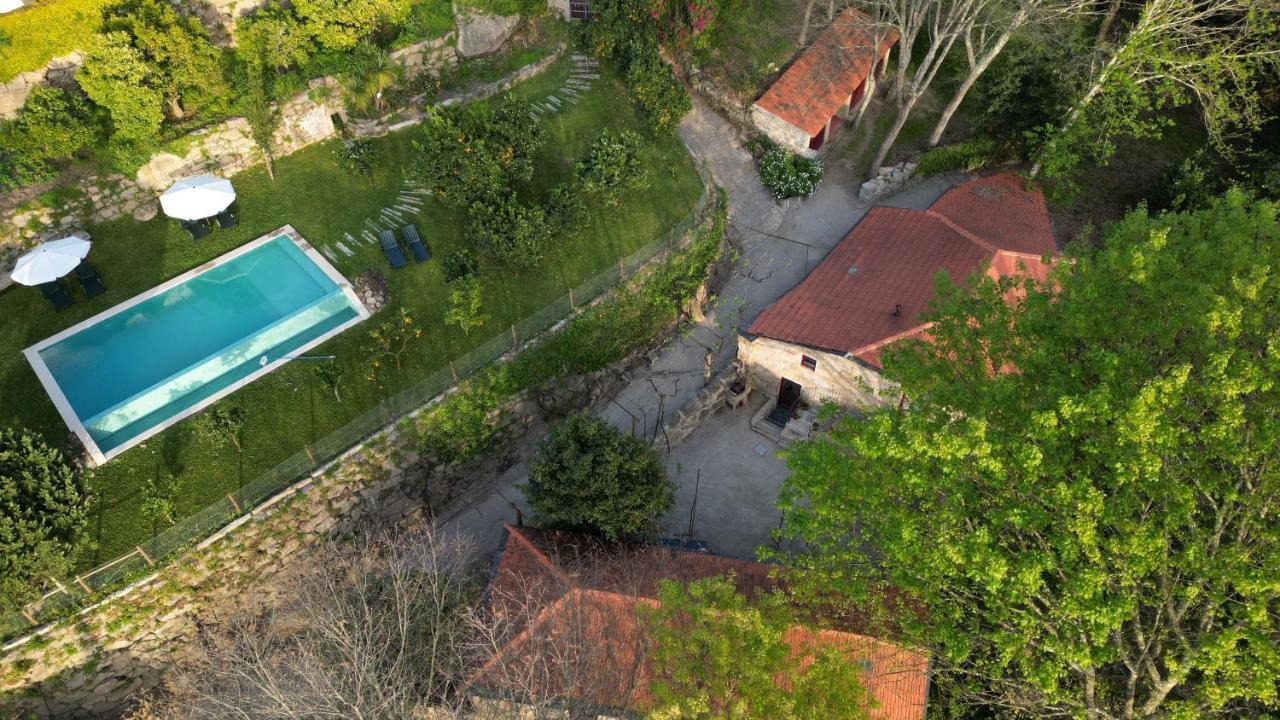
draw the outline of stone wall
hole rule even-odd
[[[445,70],[454,66],[460,61],[456,48],[456,32],[451,32],[441,37],[427,40],[397,50],[391,53],[391,58],[401,65],[409,75],[420,68],[426,68],[438,76]]]
[[[664,424],[663,431],[653,442],[654,446],[664,449],[680,444],[709,417],[725,407],[726,400],[730,386],[742,377],[743,367],[740,361],[735,361],[701,389],[694,398],[689,401],[678,411],[673,419]]]
[[[20,74],[0,86],[0,120],[14,117],[25,102],[27,97],[33,88],[42,85],[51,85],[67,88],[74,85],[74,75],[83,62],[84,54],[78,50],[67,55],[53,59],[42,68]]]
[[[815,153],[809,149],[810,136],[803,130],[788,123],[772,113],[757,105],[753,105],[751,109],[751,116],[752,122],[757,129],[775,143],[795,153],[813,156]]]
[[[913,177],[917,166],[916,162],[902,162],[897,165],[881,167],[876,176],[863,183],[859,190],[859,198],[866,201],[870,202],[890,196],[904,188]]]
[[[887,380],[876,370],[854,359],[841,354],[807,348],[766,337],[750,337],[741,334],[738,339],[738,358],[753,389],[768,397],[776,397],[783,376],[802,385],[801,400],[815,407],[829,401],[846,408],[870,409],[895,401],[897,385]],[[801,366],[802,355],[814,358],[817,363],[813,371]]]

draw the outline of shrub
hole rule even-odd
[[[473,330],[483,327],[489,320],[489,316],[482,312],[484,304],[481,285],[476,277],[470,276],[458,282],[451,290],[449,297],[449,307],[444,314],[445,325],[456,325],[466,336]]]
[[[473,458],[489,446],[501,426],[493,420],[503,396],[504,377],[500,368],[485,372],[468,382],[457,392],[451,394],[413,419],[413,428],[425,453],[437,462],[446,464],[460,462]]]
[[[987,137],[980,137],[949,145],[933,148],[924,152],[918,160],[917,173],[924,176],[950,171],[959,170],[972,171],[992,162],[998,150],[996,141]]]
[[[330,50],[343,50],[352,47],[384,27],[400,25],[409,16],[411,0],[292,0],[291,4],[304,29],[321,46]]]
[[[512,195],[499,200],[476,204],[471,207],[465,227],[466,239],[499,262],[521,268],[528,268],[537,265],[544,256],[549,232],[544,210],[540,207],[522,203]]]
[[[64,458],[61,452],[47,444],[40,435],[26,430],[0,429],[0,609],[13,610],[38,597],[37,585],[50,576],[63,575],[69,568],[71,555],[81,542],[87,519],[88,498],[83,478]]]
[[[586,220],[588,215],[588,208],[580,190],[575,183],[562,183],[552,189],[544,206],[549,235],[556,237],[568,236],[578,231]]]
[[[441,268],[445,281],[448,283],[474,276],[479,272],[479,263],[469,250],[464,248],[451,251],[442,259]]]
[[[823,168],[820,160],[801,156],[780,147],[774,147],[762,156],[759,166],[762,183],[768,188],[775,198],[809,197],[815,192],[823,177]]]
[[[597,194],[610,205],[618,205],[623,190],[640,186],[643,182],[643,166],[640,159],[641,139],[635,132],[625,131],[615,134],[606,129],[592,145],[587,154],[577,163],[577,177],[583,190]]]
[[[92,144],[96,136],[91,109],[82,96],[55,87],[39,86],[32,89],[16,118],[9,122],[0,122],[0,147],[4,147],[4,152],[22,156],[33,161],[43,162],[68,158],[82,148]]]
[[[658,133],[673,133],[680,121],[693,107],[685,87],[674,77],[671,70],[661,59],[655,49],[628,66],[625,77],[632,100],[638,104],[651,128]]]
[[[442,89],[442,84],[440,78],[430,70],[422,69],[411,76],[405,81],[400,93],[407,98],[413,98],[421,96],[421,104],[433,104],[439,96]]]
[[[335,160],[340,166],[351,172],[369,177],[371,174],[376,161],[376,147],[370,139],[364,138],[358,138],[345,141],[334,151]]]
[[[626,535],[647,534],[657,530],[657,521],[673,506],[674,489],[656,452],[641,440],[624,435],[601,419],[582,414],[575,414],[565,419],[541,444],[529,467],[529,481],[525,488],[526,497],[540,521],[553,525],[596,532],[611,540],[617,540]]]
[[[1020,143],[1028,131],[1045,125],[1059,122],[1072,99],[1069,71],[1075,65],[1055,43],[1014,39],[997,57],[975,85],[966,106],[978,109],[977,124],[986,135]]]
[[[455,21],[450,0],[421,0],[415,2],[400,29],[395,44],[399,46],[406,46],[424,39],[440,37],[455,29]]]
[[[241,437],[246,418],[244,412],[239,406],[218,404],[196,416],[191,423],[197,438],[211,448],[220,448],[229,443],[239,452],[243,451]]]
[[[77,82],[93,102],[106,110],[110,118],[112,142],[119,147],[152,147],[157,142],[161,125],[164,119],[162,93],[150,84],[151,70],[141,52],[132,47],[128,34],[113,32],[98,37],[87,50],[85,60],[76,77]]]

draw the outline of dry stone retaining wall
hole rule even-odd
[[[74,75],[83,62],[83,52],[77,51],[53,59],[42,68],[20,74],[0,86],[0,120],[14,117],[25,102],[27,97],[33,88],[43,85],[50,85],[67,88],[74,84]]]

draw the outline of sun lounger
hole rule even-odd
[[[236,216],[230,208],[215,216],[215,220],[220,228],[225,229],[233,228],[238,224],[238,220]]]
[[[397,243],[392,233],[386,229],[379,232],[380,242],[383,251],[390,263],[392,268],[399,268],[404,267],[408,264],[403,252]]]
[[[210,232],[209,228],[203,221],[180,221],[181,226],[190,234],[193,240],[199,240],[207,236]]]
[[[416,229],[413,225],[406,225],[402,228],[401,232],[416,262],[424,262],[430,259],[431,254],[421,239]]]
[[[46,282],[38,285],[44,296],[53,306],[56,311],[60,311],[72,305],[74,300],[67,294],[57,282]]]
[[[75,269],[75,274],[85,292],[87,297],[92,297],[104,293],[106,289],[95,269],[86,262],[82,261]]]

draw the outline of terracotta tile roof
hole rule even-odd
[[[647,546],[610,544],[575,534],[508,528],[508,536],[493,584],[496,595],[516,594],[526,580],[560,585],[560,592],[553,597],[540,592],[527,622],[471,677],[474,686],[520,692],[533,702],[566,695],[602,707],[642,709],[649,705],[648,683],[653,674],[647,658],[648,640],[642,615],[656,604],[656,579],[688,581],[732,572],[740,591],[750,595],[779,585],[770,572],[775,566]],[[922,654],[860,634],[837,630],[817,630],[796,626],[785,637],[795,653],[805,653],[820,645],[844,648],[852,660],[865,665],[864,681],[874,702],[868,713],[877,720],[918,720],[924,716],[928,659]]]
[[[1040,257],[1057,252],[1047,211],[1039,190],[1025,190],[1018,176],[1003,174],[968,182],[947,192],[927,211],[874,207],[803,281],[760,314],[748,329],[749,334],[850,355],[878,368],[884,345],[906,337],[918,336],[929,327],[919,319],[934,296],[935,278],[941,271],[958,284],[979,270],[995,276],[1023,273],[1042,280],[1049,270]]]
[[[897,42],[898,33],[891,28],[877,29],[871,17],[851,7],[835,19],[764,94],[755,104],[792,125],[802,129],[812,137],[824,127],[857,87],[870,73],[875,63]],[[872,53],[878,34],[882,36],[878,52]]]

